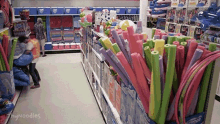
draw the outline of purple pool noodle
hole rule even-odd
[[[128,58],[126,58],[131,65],[131,61],[132,62],[130,51],[129,53],[129,47],[125,47],[129,44],[126,44],[129,42],[126,43],[123,37],[123,35],[119,35],[119,36],[124,47],[128,56]]]
[[[196,50],[189,65],[187,70],[188,70],[193,66],[196,61],[200,59],[203,53],[204,52],[200,49],[196,49]]]
[[[154,35],[154,39],[160,39],[160,35]]]
[[[111,58],[110,56],[109,58],[109,56],[104,49],[105,48],[101,48],[100,51],[100,52],[110,64],[115,70],[119,75],[121,79],[122,79],[124,83],[126,83],[127,86],[128,84],[127,85],[128,81],[126,77],[123,73],[113,61]]]
[[[200,86],[197,90],[195,95],[189,108],[189,110],[187,114],[187,117],[194,114],[196,108],[199,95],[200,90]]]
[[[163,35],[162,38],[163,39],[166,41],[168,39],[168,35]]]
[[[108,49],[107,51],[106,49],[106,52],[108,55],[116,65],[121,71],[129,82],[131,82],[131,81],[126,71],[122,65],[120,61],[117,57],[112,51],[113,50]]]
[[[164,72],[163,61],[163,57],[161,56],[159,56],[160,72],[160,76],[161,84],[161,92],[162,94],[160,95],[163,95],[164,87]]]
[[[172,118],[174,114],[174,109],[176,98],[176,96],[175,96],[172,102],[172,104],[171,104],[167,113],[168,114],[166,118],[167,121],[170,121]]]
[[[126,57],[127,61],[130,61],[128,54],[125,49],[125,47],[122,42],[119,36],[116,31],[117,30],[113,30],[111,31],[112,35],[112,36],[115,40],[121,50],[125,57]]]

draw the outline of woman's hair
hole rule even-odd
[[[38,23],[43,23],[42,18],[37,18],[37,23],[40,24]]]
[[[26,38],[27,39],[29,38],[25,36],[20,36],[18,39],[18,41],[22,43],[25,42]]]

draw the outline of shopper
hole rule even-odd
[[[37,38],[41,46],[42,52],[42,56],[45,57],[46,56],[45,53],[45,47],[44,49],[46,38],[46,33],[44,27],[43,22],[41,18],[39,18],[38,17],[37,22],[34,27],[35,28],[36,38],[36,40]]]
[[[33,81],[34,81],[34,85],[30,87],[32,88],[31,89],[39,88],[40,86],[39,81],[41,80],[40,77],[40,76],[36,68],[36,64],[39,58],[39,56],[36,57],[36,54],[38,54],[36,49],[33,43],[31,41],[27,43],[26,52],[24,53],[29,54],[31,51],[34,57],[33,60],[29,65],[29,72],[32,77]]]

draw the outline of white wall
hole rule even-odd
[[[128,6],[135,7],[133,6],[139,7],[140,3],[139,1],[135,1],[121,0],[11,0],[13,5],[13,7],[69,7],[73,6],[80,7],[90,6],[110,7],[130,7]]]

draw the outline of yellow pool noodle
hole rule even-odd
[[[112,50],[113,52],[113,53],[117,54],[116,53],[113,47],[112,48],[112,43],[109,38],[105,37],[107,38],[102,38],[103,43],[104,43],[107,48]]]
[[[158,40],[154,40],[155,44],[154,51],[158,51],[160,55],[162,55],[163,57],[164,49],[165,40],[161,39],[156,39]]]

